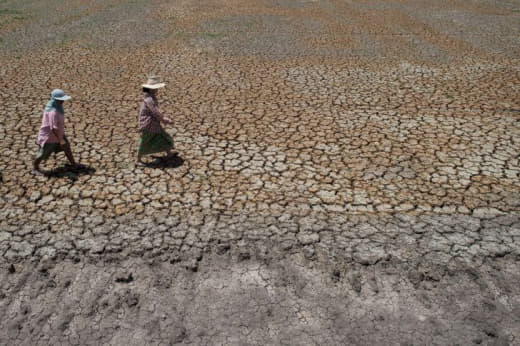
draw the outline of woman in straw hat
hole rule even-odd
[[[76,163],[72,154],[69,142],[64,132],[64,127],[65,119],[63,107],[63,102],[72,98],[60,89],[54,89],[51,94],[51,99],[47,104],[43,114],[42,123],[39,132],[37,143],[39,146],[39,150],[33,163],[34,169],[32,173],[36,175],[44,175],[40,168],[40,163],[48,159],[51,154],[63,151],[71,164],[76,167],[84,167]]]
[[[161,152],[166,152],[169,157],[174,156],[171,151],[174,145],[172,137],[161,127],[161,122],[171,124],[172,122],[169,118],[165,117],[160,113],[156,96],[158,89],[164,87],[166,83],[161,83],[158,77],[153,76],[148,79],[147,83],[143,84],[144,100],[140,110],[139,119],[139,130],[141,134],[137,157],[137,165],[142,166],[146,165],[141,160],[141,156]]]

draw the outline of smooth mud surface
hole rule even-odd
[[[452,268],[432,267],[424,271],[391,261],[370,266],[349,265],[306,260],[303,256],[297,254],[280,258],[258,249],[248,258],[231,248],[230,253],[205,255],[192,266],[134,259],[114,262],[103,260],[64,261],[15,265],[12,273],[2,273],[4,327],[0,335],[6,344],[111,344],[115,345],[172,344],[374,344],[411,345],[472,344],[503,345],[514,344],[513,336],[519,334],[518,284],[519,278],[516,261],[505,259],[494,260],[476,267],[455,264]]]

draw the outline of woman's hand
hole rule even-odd
[[[63,139],[60,140],[60,145],[62,146],[66,145],[66,141]]]

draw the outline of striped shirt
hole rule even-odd
[[[143,132],[144,131],[152,133],[161,133],[163,130],[160,124],[162,122],[164,122],[164,116],[160,113],[157,100],[155,96],[149,93],[145,93],[145,97],[140,110],[139,117],[139,131]]]

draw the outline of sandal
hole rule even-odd
[[[84,169],[88,167],[82,164],[77,163],[73,165],[71,164],[65,164],[66,167],[73,169]]]

